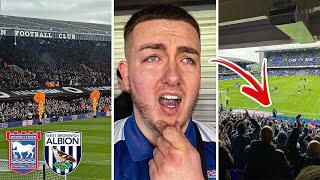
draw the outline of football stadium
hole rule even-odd
[[[320,119],[319,100],[320,82],[319,65],[320,45],[319,41],[320,33],[320,3],[312,0],[299,1],[283,0],[261,1],[248,1],[245,5],[233,0],[227,1],[221,0],[219,4],[219,56],[234,62],[251,74],[261,83],[260,66],[265,58],[267,62],[268,85],[272,105],[268,107],[263,107],[256,102],[241,93],[241,86],[249,84],[237,74],[224,66],[219,66],[219,93],[218,97],[219,105],[219,178],[226,179],[319,179],[320,159]],[[240,9],[250,9],[250,11],[240,11]]]
[[[275,108],[279,117],[293,117],[301,113],[304,118],[315,120],[320,119],[320,110],[317,108],[320,101],[319,93],[320,89],[319,85],[320,81],[320,76],[318,65],[320,61],[319,56],[320,50],[317,48],[298,49],[271,51],[263,51],[263,58],[267,59],[268,68],[269,90],[272,102],[272,106],[265,108],[240,93],[240,85],[244,85],[248,83],[234,72],[222,66],[219,66],[219,90],[221,99],[220,104],[228,100],[228,104],[224,104],[226,108],[255,110],[265,112],[271,112]],[[235,61],[233,58],[226,58],[234,61],[235,62],[247,71],[252,73],[260,82],[260,73],[259,64],[242,60]]]
[[[23,17],[0,15],[0,126],[0,179],[76,179],[83,178],[106,179],[111,176],[111,65],[111,25],[42,19]],[[82,153],[81,162],[73,172],[65,177],[53,173],[44,161],[44,132],[51,131],[78,131],[82,132]],[[8,142],[5,135],[5,131],[42,131],[42,137],[39,143],[39,170],[24,176],[8,171]],[[38,92],[44,93],[42,105],[35,96]]]

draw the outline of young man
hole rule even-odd
[[[214,126],[209,126],[191,119],[191,115],[195,105],[200,86],[201,65],[200,60],[200,34],[198,25],[194,18],[180,8],[168,5],[159,5],[144,9],[134,14],[127,23],[124,31],[126,60],[120,61],[118,68],[121,73],[126,90],[131,93],[133,104],[133,114],[128,118],[115,122],[114,150],[115,158],[114,176],[116,180],[131,179],[190,179],[199,180],[207,178],[213,179],[215,174],[215,133]]]

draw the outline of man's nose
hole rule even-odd
[[[170,60],[169,60],[167,64],[164,68],[165,69],[164,72],[162,79],[163,83],[171,86],[180,85],[181,77],[181,73],[178,64],[178,62],[174,59]]]

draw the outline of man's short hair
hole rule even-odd
[[[183,21],[193,26],[196,30],[198,34],[198,35],[200,39],[200,31],[199,26],[196,20],[187,12],[181,8],[176,6],[163,4],[159,4],[161,5],[154,5],[141,10],[133,14],[127,23],[124,29],[124,38],[126,42],[128,38],[134,29],[134,27],[140,23],[151,20],[165,19],[168,20]]]
[[[314,140],[313,140],[308,144],[306,152],[306,155],[309,157],[313,158],[320,159],[320,143],[318,141]]]
[[[245,134],[246,130],[246,126],[244,122],[239,122],[241,123],[238,123],[236,128],[238,133],[241,135]]]
[[[273,129],[269,126],[264,126],[261,130],[260,134],[261,136],[261,140],[265,142],[270,143],[273,139],[274,134]]]

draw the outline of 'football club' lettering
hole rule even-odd
[[[3,36],[7,35],[6,34],[6,30],[5,29],[1,29],[0,31],[0,35]]]

